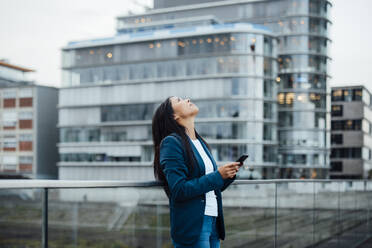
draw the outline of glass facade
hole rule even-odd
[[[200,109],[196,127],[200,134],[210,142],[214,155],[218,161],[234,160],[241,153],[249,153],[252,167],[267,178],[278,177],[288,172],[277,173],[270,169],[271,173],[265,173],[267,166],[290,167],[297,164],[309,170],[303,173],[311,176],[311,169],[320,168],[326,171],[329,167],[329,143],[330,114],[327,109],[330,99],[328,91],[328,49],[331,43],[328,34],[330,23],[328,19],[330,2],[323,0],[283,0],[275,1],[233,2],[229,4],[221,2],[208,7],[176,9],[172,11],[150,11],[142,16],[127,16],[118,18],[118,29],[122,42],[106,39],[91,45],[73,43],[62,50],[62,79],[64,87],[60,90],[61,144],[72,142],[146,142],[151,140],[151,118],[158,103],[171,95],[189,97]],[[194,26],[191,19],[212,14],[223,24],[213,24],[211,20]],[[176,21],[188,18],[190,23],[163,26],[155,23]],[[243,31],[242,25],[251,25],[251,31]],[[143,150],[149,151],[148,145],[141,145]],[[326,177],[326,173],[321,172],[317,177]]]
[[[61,152],[61,162],[151,162],[153,155],[148,143],[152,140],[151,127],[151,119],[158,104],[170,95],[190,97],[199,108],[196,129],[210,143],[213,155],[217,161],[233,161],[243,153],[248,153],[253,164],[261,167],[276,162],[277,152],[277,106],[276,102],[277,82],[275,81],[277,73],[276,39],[268,35],[257,33],[230,32],[214,34],[156,40],[151,41],[67,50],[63,51],[64,81],[65,87],[60,90],[60,136],[61,146],[74,143],[87,144],[111,142],[131,142],[141,147],[142,155],[131,155],[84,152],[73,153],[65,151]],[[99,85],[110,83],[110,88]],[[270,177],[274,175],[264,175]]]

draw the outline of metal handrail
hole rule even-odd
[[[156,181],[137,181],[115,180],[42,180],[36,179],[32,180],[26,179],[7,179],[3,180],[0,180],[0,189],[39,188],[106,188],[129,187],[152,187],[163,186],[163,183]],[[236,185],[245,184],[260,184],[295,183],[312,183],[316,182],[320,183],[341,182],[372,182],[372,180],[362,179],[358,180],[334,179],[277,179],[257,180],[237,179],[232,183]]]
[[[43,180],[35,179],[31,180],[27,179],[7,179],[3,180],[0,180],[0,189],[24,189],[37,188],[42,189],[42,246],[44,248],[48,248],[48,191],[52,188],[108,188],[131,187],[158,187],[163,185],[163,183],[156,181],[136,181],[114,180],[107,180],[103,181],[91,180],[90,181],[84,180]],[[359,180],[352,180],[338,179],[334,180],[328,179],[279,179],[257,180],[237,179],[232,183],[236,185],[245,184],[251,184],[255,185],[260,184],[274,184],[275,188],[275,223],[274,247],[278,247],[278,221],[277,219],[278,215],[277,211],[278,203],[278,185],[285,183],[329,183],[336,182],[334,183],[353,182],[363,182],[365,191],[368,182],[372,182],[372,180],[363,179]],[[338,204],[340,204],[340,192],[338,192]],[[360,242],[362,242],[371,236],[368,236]],[[315,219],[313,215],[313,226],[315,222]],[[315,190],[313,197],[315,200]],[[368,218],[367,225],[369,226]]]

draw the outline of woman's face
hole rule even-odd
[[[188,99],[183,99],[179,97],[174,96],[170,98],[170,99],[174,114],[176,120],[183,119],[185,119],[196,116],[198,114],[199,110],[199,108]]]

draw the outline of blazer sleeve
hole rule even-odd
[[[222,188],[221,187],[221,192],[225,190],[236,178],[236,174],[233,178],[228,178],[224,180],[224,184]]]
[[[185,201],[204,194],[212,190],[221,189],[224,185],[224,181],[221,175],[217,170],[211,173],[209,173],[198,178],[188,179],[189,171],[185,161],[182,145],[177,139],[176,137],[170,136],[165,137],[160,146],[160,163],[166,178],[172,198],[176,201]]]

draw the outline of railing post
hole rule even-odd
[[[158,203],[156,206],[156,215],[157,213],[156,220],[156,224],[157,222],[156,229],[156,246],[157,248],[161,248],[162,246],[162,232],[161,228],[162,226],[161,211],[161,207]]]
[[[312,247],[315,247],[315,233],[316,227],[315,229],[316,221],[316,182],[313,182],[313,212],[312,227],[313,225],[312,230],[312,237],[313,243]]]
[[[367,197],[368,201],[367,210],[367,230],[366,234],[367,233],[367,237],[370,237],[370,235],[368,235],[370,232],[369,233],[370,229],[370,211],[371,201],[369,197]]]
[[[48,188],[43,188],[42,207],[42,248],[47,248],[48,246]]]
[[[278,247],[277,246],[277,216],[278,218],[277,213],[277,206],[278,208],[277,199],[277,184],[279,183],[275,182],[275,210],[274,208],[275,214],[275,219],[274,217],[275,222],[274,227],[275,225],[274,236],[274,248]]]
[[[341,227],[341,204],[340,200],[341,202],[340,196],[341,198],[341,182],[339,182],[338,185],[338,198],[337,205],[338,203],[337,210],[337,216],[338,220],[337,221],[338,225],[337,240],[337,245],[340,246],[340,237],[342,228]]]

